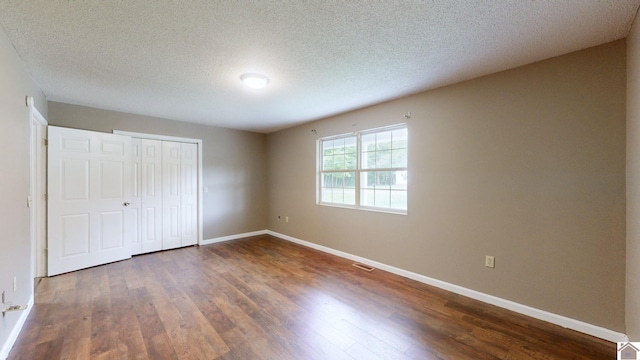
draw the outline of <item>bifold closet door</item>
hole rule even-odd
[[[197,150],[197,144],[185,143],[180,143],[181,157],[180,167],[181,169],[180,180],[180,193],[181,215],[180,220],[181,246],[195,245],[197,242],[197,178],[198,171]]]
[[[197,244],[197,144],[162,141],[162,226],[163,232],[162,249],[168,249]]]
[[[162,226],[163,221],[162,214],[162,142],[158,140],[141,139],[141,176],[140,180],[141,186],[141,238],[142,252],[145,253],[162,250],[163,249]]]
[[[126,226],[132,227],[133,236],[131,236],[131,242],[129,243],[131,255],[134,255],[142,253],[141,239],[141,228],[140,195],[141,185],[140,181],[141,175],[141,139],[132,138],[131,141],[131,184],[132,194],[130,203],[134,204],[135,213],[130,217],[130,221]]]
[[[180,216],[180,143],[174,142],[162,141],[162,196],[163,232],[162,249],[168,249],[181,247]]]

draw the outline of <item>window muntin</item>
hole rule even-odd
[[[369,130],[358,133],[321,139],[319,143],[320,157],[319,186],[319,203],[329,205],[346,206],[360,208],[367,208],[405,213],[407,209],[407,188],[408,172],[407,168],[408,134],[406,124]]]

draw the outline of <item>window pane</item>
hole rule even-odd
[[[343,173],[345,174],[343,179],[344,181],[344,188],[356,189],[355,188],[355,172],[346,172],[348,173]]]
[[[360,177],[361,196],[360,201],[362,206],[367,206],[383,208],[388,208],[402,210],[406,210],[407,206],[407,171],[362,171]]]
[[[361,143],[362,141],[361,147],[362,151],[375,151],[376,149],[376,134],[374,133],[372,134],[366,134],[361,137]]]
[[[322,169],[325,170],[334,170],[333,165],[334,159],[333,161],[333,156],[324,156],[323,158],[323,162]]]
[[[347,205],[355,205],[356,203],[356,192],[355,187],[353,188],[345,188],[344,191],[344,201],[343,203]]]
[[[322,170],[337,170],[350,169],[355,170],[357,167],[357,141],[355,136],[348,137],[330,140],[324,140],[322,143],[323,154],[322,152]]]
[[[332,196],[332,189],[324,188],[325,187],[321,188],[321,202],[331,202]]]
[[[336,139],[332,142],[334,142],[334,154],[344,154],[344,139]]]
[[[377,172],[376,175],[376,189],[390,189],[391,185],[395,183],[395,174],[392,172],[384,171],[386,172]]]
[[[376,136],[376,149],[379,150],[390,150],[391,148],[391,131],[386,131],[384,132],[379,132],[375,134]]]
[[[376,180],[376,173],[374,172],[367,172],[363,171],[362,173],[361,171],[360,182],[360,187],[363,189],[373,189],[375,188]]]
[[[345,169],[357,169],[357,141],[355,136],[352,137],[345,138],[344,150],[345,164]]]
[[[322,174],[321,195],[321,201],[323,202],[340,204],[355,205],[355,172],[337,172],[335,173],[326,173]]]
[[[328,156],[323,157],[323,170],[341,170],[346,169],[345,166],[345,155],[332,155]]]
[[[339,185],[337,182],[338,178],[334,176],[336,174],[332,173],[328,173],[330,174],[323,174],[322,179],[322,187],[324,188],[328,188],[339,187]]]
[[[388,190],[380,190],[376,189],[375,192],[375,202],[374,206],[377,207],[387,208],[390,207],[390,191]]]
[[[407,128],[403,128],[403,129],[394,130],[392,133],[392,145],[393,149],[402,149],[400,148],[406,149],[407,147],[407,139],[408,135]]]
[[[345,154],[350,153],[356,154],[357,152],[357,140],[355,136],[353,136],[344,139],[345,151],[344,149]]]
[[[343,155],[335,155],[334,158],[334,164],[335,168],[333,169],[340,170],[345,169],[345,156]]]
[[[389,150],[380,150],[382,151],[377,151],[376,156],[376,168],[391,168],[391,151]]]
[[[345,169],[348,170],[355,170],[357,167],[357,153],[352,153],[354,154],[345,154]]]
[[[327,181],[323,185],[324,187],[343,188],[355,188],[355,172],[338,172],[336,173],[332,173],[324,174],[324,177]]]
[[[336,203],[343,203],[343,190],[341,189],[332,189],[332,197],[331,202]]]
[[[405,210],[407,209],[407,192],[405,191],[393,191],[393,190],[390,192],[391,196],[390,208],[394,209]]]
[[[401,167],[407,167],[407,149],[395,149],[392,152],[391,168],[392,167],[396,168]]]
[[[363,152],[362,155],[362,168],[365,169],[375,168],[375,164],[376,152],[374,151],[372,152]]]
[[[392,184],[391,183],[391,188],[397,190],[402,190],[406,191],[407,189],[408,177],[408,172],[406,171],[395,171],[394,173],[393,171],[394,180]]]
[[[333,153],[333,149],[334,145],[333,144],[333,140],[325,140],[322,142],[323,148],[323,156],[332,155]]]
[[[362,206],[374,206],[374,201],[375,197],[374,194],[374,190],[368,189],[363,189],[361,190],[361,194],[360,201]]]
[[[362,169],[404,168],[407,167],[407,133],[406,129],[401,129],[397,130],[383,131],[362,135]]]

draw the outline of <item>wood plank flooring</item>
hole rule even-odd
[[[615,344],[562,328],[379,270],[370,273],[354,268],[349,261],[266,235],[199,247],[192,247],[138,256],[133,259],[43,279],[36,289],[35,305],[8,359],[367,359],[615,359]]]

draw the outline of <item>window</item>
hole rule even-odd
[[[324,138],[319,140],[319,204],[342,206],[406,213],[407,207],[407,174],[408,133],[406,124],[363,131],[358,133]]]

